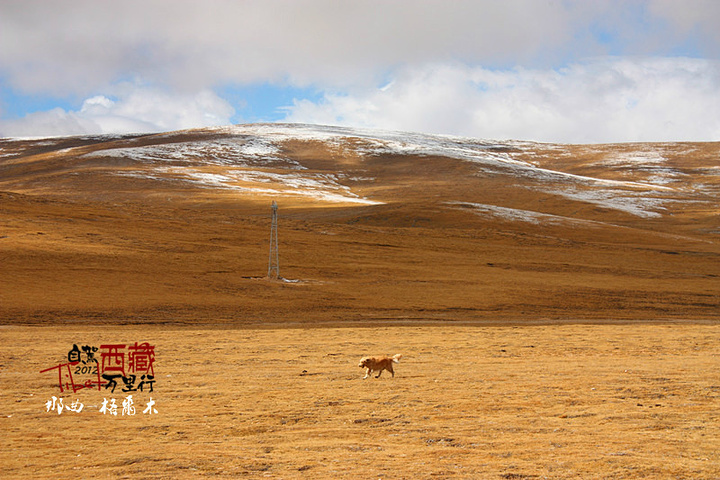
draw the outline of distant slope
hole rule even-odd
[[[366,278],[381,270],[398,276],[378,280],[389,292],[396,288],[398,315],[433,319],[457,310],[461,317],[480,318],[499,312],[504,316],[598,317],[618,315],[645,318],[653,312],[675,316],[715,317],[719,305],[717,279],[720,274],[720,143],[675,143],[595,145],[559,145],[290,124],[256,124],[182,131],[155,135],[126,135],[0,140],[0,191],[8,224],[0,244],[7,271],[21,297],[4,305],[21,317],[35,308],[46,312],[105,308],[96,294],[73,293],[68,300],[66,281],[78,281],[79,272],[65,269],[66,276],[34,285],[27,270],[53,264],[73,251],[80,263],[116,256],[125,262],[113,285],[132,282],[127,300],[118,300],[117,310],[131,312],[188,301],[188,313],[220,304],[229,309],[234,303],[232,292],[256,288],[235,279],[263,275],[264,217],[271,199],[278,201],[286,227],[285,240],[300,242],[282,247],[286,260],[298,255],[287,268],[314,285],[315,294],[332,296],[331,304],[356,313],[366,298],[378,299]],[[256,256],[251,266],[215,269],[228,285],[226,292],[171,260],[172,252],[195,252],[199,261],[233,262],[233,254]],[[164,234],[173,240],[155,253],[165,260],[153,266],[136,258]],[[249,236],[243,242],[211,219],[243,227]],[[478,293],[449,293],[460,277]],[[395,309],[390,298],[372,307],[382,316]],[[245,298],[243,305],[261,312],[270,307],[261,301]],[[409,248],[407,256],[385,255],[388,248]],[[158,286],[156,275],[168,275],[173,288]],[[332,255],[320,266],[315,248]],[[48,222],[52,227],[45,238],[34,235]],[[304,301],[287,297],[287,309],[296,302],[308,309]],[[335,278],[343,287],[322,287]],[[148,284],[158,288],[158,294],[147,294]],[[70,303],[54,311],[53,301]],[[98,288],[90,282],[85,290],[92,293]],[[491,281],[500,265],[504,272]],[[352,244],[360,249],[347,256]]]
[[[557,221],[561,218],[641,224],[643,220],[669,218],[679,224],[684,219],[705,224],[717,216],[720,193],[719,144],[630,144],[587,146],[541,144],[515,141],[493,142],[464,138],[304,125],[263,124],[193,130],[158,135],[86,137],[34,140],[5,140],[0,143],[0,189],[27,193],[48,192],[70,196],[96,195],[124,197],[169,191],[200,191],[205,195],[230,195],[238,201],[264,201],[282,196],[288,204],[319,204],[375,205],[399,202],[421,202],[441,208],[467,207],[479,215],[515,221]]]

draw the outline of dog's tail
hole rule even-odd
[[[402,354],[397,354],[392,357],[392,361],[397,364],[402,357]]]

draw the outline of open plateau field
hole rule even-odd
[[[625,325],[474,327],[447,326],[350,328],[206,329],[149,326],[75,327],[9,327],[0,329],[3,389],[0,393],[2,440],[2,477],[27,479],[116,478],[321,478],[396,479],[441,478],[475,479],[590,478],[596,479],[665,478],[711,479],[720,477],[720,380],[718,376],[720,329],[717,325]],[[130,393],[89,390],[60,394],[56,374],[38,372],[59,360],[74,343],[128,342],[149,341],[156,349],[154,392],[132,392],[137,414],[122,415],[121,401]],[[404,353],[392,376],[365,379],[357,363],[362,354]],[[64,398],[66,406],[77,400],[86,406],[80,413],[48,411],[45,404],[53,395]],[[117,399],[118,416],[98,413],[103,399]],[[151,397],[158,414],[142,414]]]
[[[312,126],[265,124],[201,129],[160,134],[0,140],[0,478],[7,478],[525,478],[720,478],[720,143],[557,145]],[[56,374],[40,371],[66,361],[73,345],[128,344],[145,341],[155,346],[155,391],[133,392],[137,415],[103,415],[97,411],[105,398],[122,402],[129,392],[89,389],[61,393]],[[395,374],[362,380],[360,356],[403,353]],[[272,200],[278,203],[280,279],[267,279]],[[82,411],[47,412],[45,404],[54,396],[86,405]],[[151,396],[158,414],[142,414]]]

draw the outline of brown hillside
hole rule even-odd
[[[252,125],[139,136],[0,139],[0,479],[138,478],[149,479],[243,478],[308,479],[579,479],[720,478],[717,366],[720,345],[719,144],[657,144],[578,146],[504,142],[299,125]],[[119,370],[102,355],[117,346],[130,369],[130,347],[139,341],[154,346],[153,391],[112,386],[97,375]],[[100,362],[74,365],[73,384],[96,381],[97,388],[61,389],[72,346],[100,347]],[[363,379],[361,356],[403,354],[393,376]],[[279,203],[280,281],[267,280],[272,200]]]
[[[720,144],[636,144],[580,146],[503,142],[293,125],[254,125],[150,135],[0,141],[0,263],[3,268],[0,313],[4,323],[186,323],[191,324],[425,322],[536,322],[594,320],[717,320],[720,315],[720,166]],[[269,247],[270,201],[280,204],[280,271],[286,282],[265,280]]]

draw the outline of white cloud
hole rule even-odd
[[[21,0],[4,0],[0,5],[0,72],[14,89],[27,93],[42,92],[58,95],[89,95],[125,78],[139,77],[155,85],[165,85],[194,91],[230,83],[287,82],[295,85],[344,88],[374,84],[400,66],[457,61],[467,64],[500,65],[527,64],[546,67],[573,58],[619,53],[592,32],[608,31],[623,41],[624,54],[664,55],[689,38],[695,39],[700,53],[720,54],[720,8],[716,0],[663,0],[590,2],[586,0],[543,1],[531,0],[361,0],[343,3],[336,0],[206,0],[151,0],[44,2]]]
[[[670,25],[675,35],[679,37],[690,35],[700,37],[707,48],[710,55],[717,55],[720,51],[720,3],[716,0],[686,0],[682,2],[675,0],[649,0],[647,9],[655,16],[662,19]]]
[[[716,62],[694,59],[625,59],[606,58],[572,65],[559,70],[522,69],[494,70],[455,64],[409,68],[399,72],[386,87],[347,94],[328,94],[319,102],[300,100],[288,109],[287,121],[348,125],[482,137],[581,143],[628,141],[687,140],[720,140],[720,66]]]
[[[344,86],[361,82],[373,82],[397,65],[457,58],[467,62],[523,60],[572,40],[569,13],[560,2],[540,2],[533,0],[478,1],[474,0],[361,0],[350,2],[331,0],[211,0],[204,2],[193,0],[124,0],[120,2],[77,0],[70,2],[37,2],[25,0],[4,0],[0,6],[0,71],[15,88],[24,92],[49,91],[59,95],[75,94],[86,95],[131,74],[154,83],[195,90],[229,82],[289,81],[298,86],[312,84]]]
[[[197,127],[228,124],[235,111],[227,102],[209,90],[205,90],[191,94],[178,94],[154,88],[126,84],[114,87],[117,98],[112,99],[102,95],[94,96],[85,100],[79,111],[67,111],[57,108],[49,111],[33,113],[17,120],[0,121],[0,136],[43,136],[143,132],[158,132]]]
[[[717,70],[710,61],[720,57],[720,3],[716,0],[606,0],[599,2],[584,0],[358,0],[354,1],[320,0],[146,0],[54,2],[25,0],[0,1],[0,89],[0,104],[11,105],[13,93],[70,99],[88,98],[78,111],[53,110],[35,113],[18,120],[0,120],[0,135],[84,133],[88,131],[151,131],[228,123],[232,107],[211,91],[224,87],[270,84],[328,92],[322,102],[299,101],[288,110],[290,119],[491,136],[579,141],[670,138],[717,139]],[[705,56],[709,61],[691,66],[689,60],[586,61],[593,57],[613,54],[627,56]],[[127,78],[138,78],[157,88],[124,87]],[[552,69],[569,63],[565,70]]]

